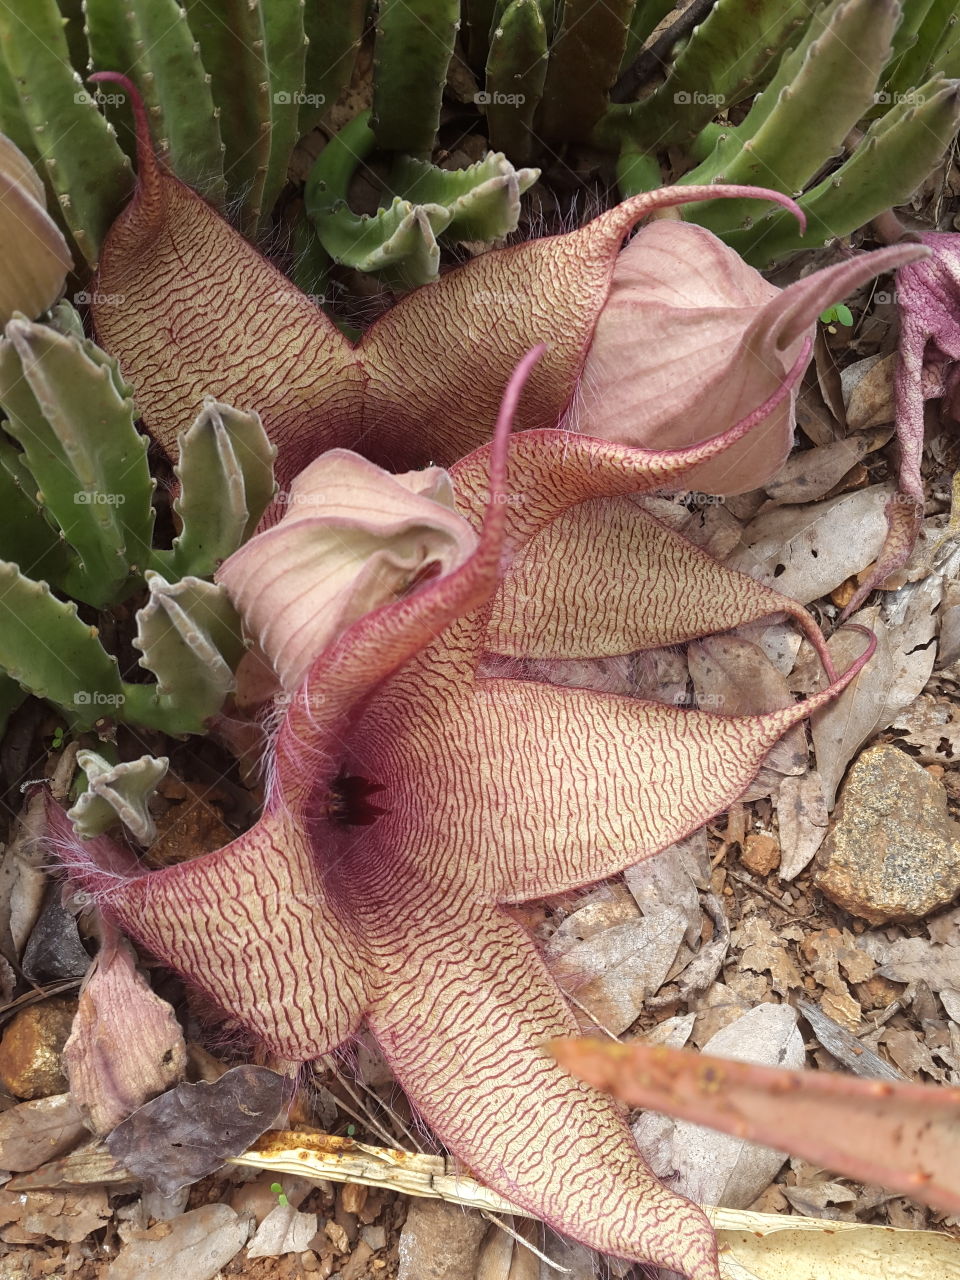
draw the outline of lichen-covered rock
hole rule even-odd
[[[23,1010],[11,1020],[0,1041],[0,1084],[10,1093],[19,1098],[34,1099],[63,1093],[67,1086],[62,1064],[62,1051],[70,1032],[76,1005],[73,1001],[51,999]]]
[[[862,753],[853,766],[844,785],[834,823],[818,854],[813,880],[825,895],[843,908],[877,925],[894,920],[918,919],[949,903],[960,891],[960,826],[947,814],[947,798],[942,784],[902,750],[883,744]]]

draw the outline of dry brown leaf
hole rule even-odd
[[[801,777],[785,777],[778,792],[777,809],[781,855],[779,874],[781,880],[792,881],[811,861],[825,838],[828,828],[828,816],[823,793],[823,783],[819,771],[812,770]]]
[[[759,973],[770,972],[773,988],[779,995],[786,995],[789,991],[803,986],[803,978],[795,962],[785,948],[785,936],[783,932],[777,933],[763,916],[755,915],[747,918],[733,936],[734,945],[741,951],[740,968]]]
[[[887,443],[893,435],[892,430],[884,429],[844,438],[810,450],[795,451],[772,480],[766,486],[766,492],[776,505],[807,503],[823,499],[862,458]]]
[[[639,1146],[654,1171],[662,1176],[672,1174],[670,1186],[699,1203],[712,1203],[740,1209],[751,1203],[767,1187],[786,1158],[782,1153],[693,1123],[647,1112],[632,1127]],[[763,1004],[750,1011],[712,1037],[704,1049],[720,1058],[775,1066],[801,1067],[805,1057],[802,1038],[796,1028],[796,1013],[787,1005]]]
[[[841,375],[848,427],[854,433],[895,421],[895,410],[893,388],[893,377],[897,356],[895,352],[883,357],[868,357],[849,366]]]
[[[888,486],[872,486],[804,507],[780,507],[762,513],[744,528],[741,546],[727,561],[730,567],[741,570],[804,604],[825,596],[876,559],[884,540],[886,529],[885,505],[892,493]]]

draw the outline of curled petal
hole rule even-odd
[[[775,288],[712,233],[694,224],[660,221],[642,228],[618,256],[609,297],[600,314],[569,424],[582,433],[635,446],[667,448],[692,444],[725,430],[775,391],[793,366],[822,309],[873,277],[922,255],[917,245],[901,245],[863,255],[805,277],[783,290]],[[778,471],[791,447],[795,423],[793,397],[778,404],[747,437],[715,460],[684,476],[684,487],[731,495],[758,487]]]
[[[51,306],[63,291],[66,275],[72,268],[72,258],[64,237],[46,210],[43,186],[26,156],[5,136],[0,133],[0,243],[3,255],[0,273],[0,329],[18,312],[33,320]]]
[[[297,689],[313,660],[351,624],[370,611],[405,594],[433,576],[448,574],[465,562],[475,550],[477,538],[469,524],[453,510],[453,491],[448,475],[438,468],[392,476],[359,456],[344,450],[332,450],[314,461],[298,477],[285,497],[285,514],[279,522],[253,538],[225,561],[216,574],[287,692]]]

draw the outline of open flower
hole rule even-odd
[[[621,254],[623,239],[650,211],[706,198],[754,196],[797,208],[788,198],[772,191],[736,186],[674,187],[635,196],[569,234],[532,241],[483,254],[402,299],[352,344],[322,312],[194,193],[161,168],[151,148],[147,122],[132,85],[124,81],[138,114],[138,183],[134,198],[105,239],[93,308],[98,338],[134,384],[147,427],[169,450],[208,394],[243,407],[255,407],[278,450],[277,473],[281,488],[326,448],[346,447],[393,471],[453,462],[489,439],[503,385],[525,351],[542,342],[548,347],[518,406],[516,429],[567,427],[633,445],[696,443],[726,431],[768,397],[791,367],[801,372],[809,357],[811,328],[819,312],[871,277],[928,252],[918,245],[894,246],[817,272],[781,294],[706,231],[674,224],[648,228]],[[757,487],[781,461],[792,438],[793,409],[787,404],[754,425],[760,444],[743,443],[736,454],[695,479],[725,492]],[[569,412],[586,367],[588,397],[571,417]],[[638,403],[649,395],[658,403],[644,408]]]
[[[672,1268],[696,1280],[718,1280],[715,1241],[703,1213],[659,1184],[640,1158],[621,1114],[607,1098],[567,1077],[543,1050],[545,1040],[574,1031],[576,1022],[529,937],[501,906],[597,881],[685,836],[740,796],[776,739],[844,687],[865,659],[804,703],[756,716],[726,716],[526,679],[482,675],[489,653],[522,661],[610,657],[676,643],[782,610],[796,620],[831,670],[820,633],[800,605],[718,563],[655,520],[630,499],[717,455],[727,438],[675,451],[634,449],[546,430],[506,437],[533,354],[522,363],[508,388],[494,441],[454,466],[456,508],[477,535],[471,553],[349,625],[317,654],[287,707],[270,752],[268,796],[257,825],[229,845],[187,863],[146,874],[109,840],[77,841],[58,810],[51,817],[72,876],[125,930],[241,1022],[273,1053],[294,1064],[328,1053],[367,1022],[411,1100],[441,1139],[497,1191],[595,1248]],[[245,567],[255,577],[263,564],[286,565],[272,530],[251,542]],[[295,554],[286,583],[294,598],[303,589]],[[370,515],[361,509],[344,521],[351,524],[363,531]],[[299,547],[305,531],[293,522],[286,530]],[[415,516],[421,496],[411,491],[406,502]]]
[[[43,185],[29,160],[8,137],[0,134],[0,245],[2,249],[2,268],[0,272],[0,330],[19,311],[32,320],[51,306],[63,291],[66,276],[72,267],[71,255],[65,239],[46,209]]]

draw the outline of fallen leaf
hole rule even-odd
[[[76,1244],[104,1226],[112,1213],[105,1191],[99,1189],[54,1193],[35,1192],[23,1197],[25,1202],[20,1222],[24,1230],[55,1240]]]
[[[828,815],[824,799],[822,778],[818,770],[812,770],[803,776],[784,778],[778,793],[777,808],[781,856],[778,874],[783,881],[791,881],[809,864],[825,838],[828,828]]]
[[[893,378],[897,355],[895,351],[884,357],[873,356],[854,363],[842,372],[841,376],[848,426],[851,432],[859,432],[888,423],[893,423],[896,415],[894,401]]]
[[[317,1232],[318,1221],[316,1213],[302,1213],[289,1204],[277,1204],[261,1223],[247,1249],[247,1258],[254,1258],[304,1252]]]
[[[886,528],[884,509],[892,491],[888,486],[872,486],[804,507],[779,507],[762,513],[745,527],[740,548],[727,561],[728,566],[746,573],[804,604],[828,595],[845,580],[864,569],[876,558],[883,544]]]
[[[642,1152],[660,1176],[667,1176],[672,1188],[700,1203],[712,1203],[740,1209],[749,1204],[770,1184],[787,1155],[690,1122],[648,1112],[634,1124],[633,1131]],[[803,1041],[796,1028],[796,1013],[787,1005],[763,1004],[749,1012],[713,1036],[704,1048],[719,1058],[781,1066],[801,1066],[804,1060]]]
[[[644,915],[648,917],[669,908],[680,910],[687,922],[684,939],[689,946],[694,946],[700,939],[701,919],[698,890],[709,885],[709,855],[705,828],[701,828],[697,833],[654,856],[625,869],[624,880],[634,900]]]
[[[795,702],[783,675],[757,645],[734,635],[720,635],[689,643],[687,650],[688,664],[699,708],[731,715],[754,715],[788,706]],[[789,731],[765,757],[764,766],[785,775],[798,775],[806,771],[808,754],[804,727],[798,725]]]
[[[910,937],[889,943],[880,937],[872,944],[881,948],[879,975],[895,982],[911,983],[924,981],[942,997],[945,992],[954,993],[953,998],[960,999],[960,945],[933,943],[921,937]]]
[[[245,1065],[229,1070],[214,1083],[182,1083],[142,1106],[113,1130],[106,1142],[110,1153],[132,1174],[167,1195],[200,1179],[246,1148],[276,1121],[290,1087],[289,1079],[263,1067]]]
[[[945,1234],[927,1231],[906,1230],[794,1216],[750,1215],[742,1229],[719,1228],[722,1280],[817,1280],[943,1280],[957,1275],[960,1268],[960,1243]]]
[[[897,737],[915,750],[911,754],[923,764],[940,764],[946,767],[955,766],[960,756],[960,711],[955,702],[944,696],[922,694],[894,718],[892,727]]]
[[[15,1172],[31,1171],[69,1151],[88,1135],[76,1104],[69,1094],[61,1094],[20,1103],[0,1114],[0,1169]]]
[[[877,639],[877,647],[871,659],[825,713],[815,713],[811,718],[811,732],[826,808],[829,812],[835,804],[837,790],[849,763],[861,745],[889,723],[888,699],[893,680],[893,661],[889,634],[879,615],[879,607],[873,607],[857,614],[852,621],[871,630]],[[855,631],[843,629],[835,633],[827,643],[835,664],[846,660],[847,656],[863,652],[863,635]]]
[[[105,1271],[105,1280],[169,1280],[172,1275],[178,1280],[212,1280],[242,1248],[249,1236],[250,1220],[239,1216],[226,1204],[208,1204],[161,1225],[169,1229],[160,1239],[132,1240],[122,1246],[117,1257]]]
[[[795,451],[772,480],[764,486],[770,499],[778,505],[814,502],[825,497],[859,461],[888,442],[893,435],[892,428],[843,438],[809,450]]]
[[[734,946],[741,951],[740,968],[759,973],[770,972],[774,990],[781,995],[786,995],[789,991],[803,986],[803,978],[797,965],[785,948],[785,938],[782,932],[777,933],[763,916],[754,915],[747,918],[733,936]]]
[[[62,1054],[71,1092],[92,1132],[101,1137],[108,1133],[143,1103],[181,1079],[186,1065],[186,1049],[182,1031],[171,1004],[157,996],[137,968],[133,948],[110,925],[102,925],[101,948],[82,987],[72,1029]]]
[[[818,1071],[786,1071],[707,1056],[687,1049],[650,1048],[638,1042],[627,1045],[591,1039],[555,1040],[550,1047],[559,1063],[588,1083],[607,1090],[626,1103],[712,1126],[753,1142],[772,1142],[820,1166],[865,1183],[877,1183],[953,1214],[960,1211],[960,1168],[955,1155],[960,1122],[960,1089],[863,1079],[839,1073]]]

